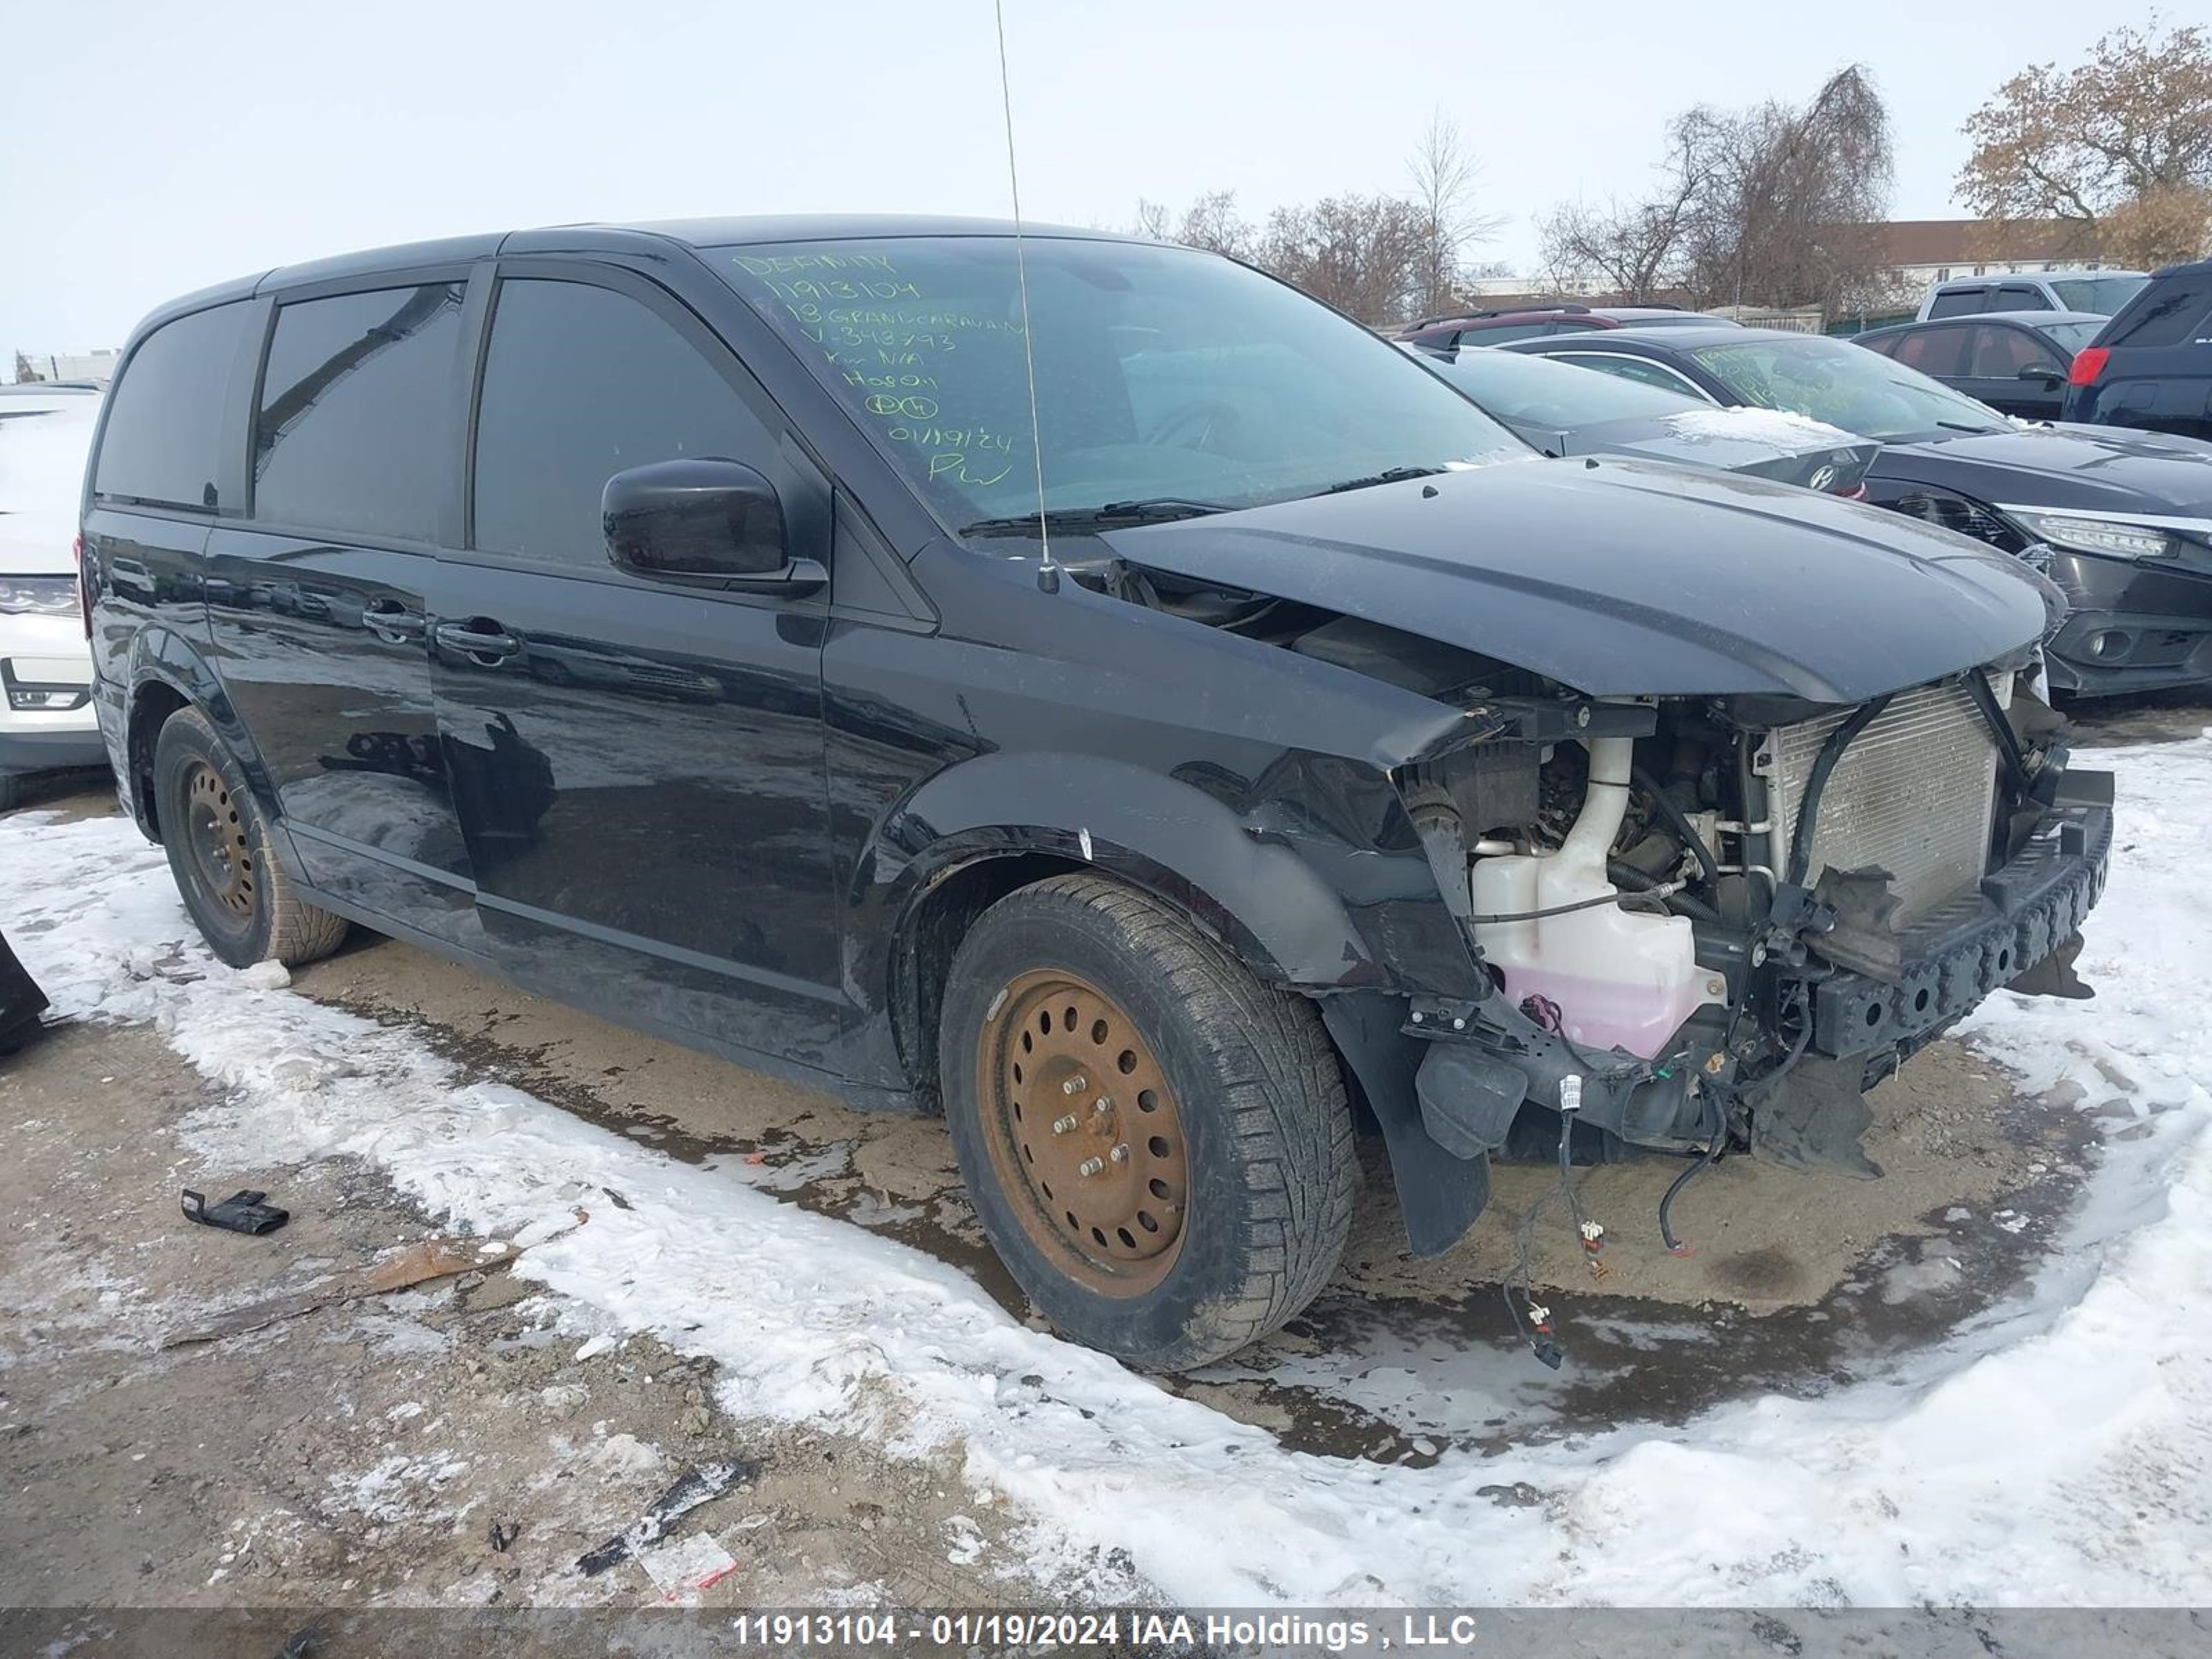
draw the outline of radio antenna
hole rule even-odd
[[[1051,555],[1045,503],[1045,489],[1029,300],[1027,290],[1023,230],[1003,16],[1003,0],[994,0],[994,6],[1015,245],[1024,361],[1030,419],[1041,557],[1037,575],[1040,590],[1048,593],[1058,592],[1060,573]]]

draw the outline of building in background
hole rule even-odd
[[[41,353],[16,349],[13,361],[13,379],[15,382],[92,381],[104,384],[112,379],[118,354],[116,349],[105,349],[82,353]]]
[[[1869,228],[1877,238],[1888,300],[1907,312],[1913,311],[1930,284],[1978,276],[2101,268],[2093,234],[2076,222],[2056,219],[2002,222],[1960,219],[1887,222]]]

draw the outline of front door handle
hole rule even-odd
[[[426,618],[422,613],[408,611],[396,600],[380,599],[364,608],[363,618],[366,628],[386,643],[399,644],[422,637],[426,628]]]
[[[432,630],[432,637],[441,648],[468,657],[487,666],[513,658],[522,651],[522,641],[495,623],[480,617],[463,622],[441,622]]]

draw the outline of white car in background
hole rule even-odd
[[[25,776],[41,772],[107,764],[91,700],[91,666],[76,586],[74,550],[84,463],[103,395],[96,385],[33,383],[0,387],[0,811],[15,806]]]

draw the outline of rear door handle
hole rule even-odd
[[[408,611],[397,601],[384,599],[373,602],[364,609],[364,626],[387,643],[401,643],[422,637],[427,618],[421,613]]]
[[[468,656],[479,662],[487,664],[512,658],[522,651],[522,643],[517,637],[503,630],[497,623],[477,618],[466,622],[442,622],[432,629],[432,637],[441,648]]]

